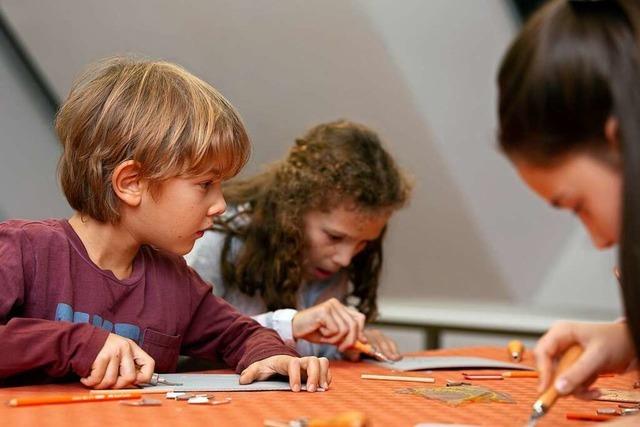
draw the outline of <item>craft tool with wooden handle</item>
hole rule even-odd
[[[509,342],[507,347],[509,356],[513,361],[518,362],[522,360],[524,349],[523,343],[519,340],[513,340]]]
[[[566,371],[581,355],[583,350],[580,346],[574,345],[567,350],[560,359],[555,369],[555,373],[552,379],[551,384],[543,394],[537,399],[532,408],[532,413],[529,420],[528,427],[534,427],[538,419],[547,413],[556,401],[559,396],[559,394],[554,385],[556,378]]]

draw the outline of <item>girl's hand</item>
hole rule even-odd
[[[308,392],[315,392],[319,386],[327,390],[331,382],[331,375],[329,369],[329,363],[328,359],[323,357],[319,358],[313,356],[298,358],[286,355],[276,355],[253,363],[242,372],[240,376],[240,384],[247,384],[257,381],[265,380],[276,374],[285,375],[289,377],[289,383],[292,391],[297,392],[301,390],[301,382],[306,380],[306,387]]]
[[[388,358],[394,361],[402,359],[401,355],[398,351],[396,343],[390,338],[383,334],[380,330],[371,328],[365,330],[364,333],[367,338],[369,343],[376,349],[384,354]]]
[[[574,393],[577,397],[592,398],[598,390],[588,390],[590,385],[596,380],[599,373],[608,372],[623,372],[635,358],[632,340],[625,322],[609,323],[563,322],[555,323],[539,341],[534,351],[540,376],[538,391],[542,392],[549,386],[553,375],[555,361],[572,345],[577,344],[582,347],[583,353],[576,362],[555,380],[554,386],[561,395]]]
[[[293,337],[297,339],[301,338],[315,343],[332,344],[338,346],[339,351],[344,351],[350,347],[358,340],[368,342],[363,332],[365,321],[365,315],[352,308],[346,306],[334,297],[328,300],[304,310],[300,311],[293,317],[292,324]]]
[[[365,329],[364,334],[367,338],[369,343],[377,350],[382,352],[386,357],[394,361],[402,359],[401,355],[398,351],[395,342],[390,338],[385,335],[378,329],[368,328],[370,329]],[[342,353],[343,357],[354,362],[359,360],[362,354],[359,350],[351,348]]]

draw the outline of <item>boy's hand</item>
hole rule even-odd
[[[104,345],[94,361],[90,375],[80,380],[85,386],[100,389],[112,388],[117,389],[137,384],[149,383],[154,371],[155,361],[132,340],[110,333]]]
[[[256,381],[265,380],[276,374],[285,375],[289,377],[289,383],[292,391],[297,392],[301,390],[301,381],[306,380],[307,391],[314,392],[320,387],[327,390],[331,381],[331,375],[329,371],[329,363],[328,359],[323,357],[319,358],[313,356],[297,358],[286,355],[276,355],[253,363],[242,372],[240,378],[240,384],[248,384]]]
[[[378,329],[369,328],[364,330],[364,334],[367,339],[369,344],[375,349],[383,353],[384,356],[393,361],[397,361],[402,359],[402,355],[398,352],[396,344],[392,339],[385,335]],[[361,356],[361,352],[354,349],[349,349],[342,353],[346,359],[353,361],[358,361]]]
[[[596,380],[599,373],[624,371],[634,359],[635,355],[633,344],[625,322],[606,323],[568,322],[564,321],[555,324],[539,341],[534,351],[538,369],[540,373],[540,379],[538,391],[543,391],[550,385],[553,373],[554,361],[560,358],[565,351],[574,344],[582,346],[583,352],[576,362],[555,380],[554,386],[560,394],[564,395],[572,393],[578,397],[591,398],[596,391],[589,391],[589,386]]]
[[[357,341],[368,342],[363,332],[365,321],[365,315],[352,308],[346,306],[334,297],[328,300],[304,310],[300,311],[293,317],[292,324],[293,337],[297,339],[302,338],[311,342],[337,345],[340,351],[344,351]]]

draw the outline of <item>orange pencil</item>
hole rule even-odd
[[[587,413],[567,412],[566,415],[566,419],[572,420],[595,421],[607,421],[612,419],[617,417],[613,415],[600,415],[591,413]]]
[[[508,372],[503,372],[502,375],[505,378],[538,378],[540,374],[536,371],[506,371]]]
[[[45,395],[29,396],[20,398],[16,398],[9,400],[8,405],[12,407],[27,406],[50,404],[74,403],[119,400],[134,399],[140,398],[140,394],[131,394],[87,394],[73,395],[69,394],[59,395]]]

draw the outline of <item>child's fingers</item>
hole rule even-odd
[[[133,360],[135,365],[136,373],[135,384],[147,384],[151,381],[155,368],[155,360],[134,343],[132,341],[131,351]]]
[[[310,392],[315,392],[320,383],[320,363],[317,357],[305,357],[300,360],[300,364],[303,370],[305,370],[307,379],[306,381],[307,391]]]
[[[117,381],[119,372],[120,361],[120,357],[116,354],[111,357],[107,366],[103,377],[100,383],[93,388],[97,389],[103,389],[112,388]]]
[[[292,391],[296,392],[300,391],[301,387],[301,370],[300,359],[291,357],[293,358],[288,358],[287,367],[287,374],[288,372],[290,386]]]
[[[342,340],[339,346],[339,350],[343,351],[350,347],[354,345],[357,339],[360,334],[358,328],[358,324],[355,319],[351,316],[347,310],[341,310],[336,313],[342,320],[345,326],[346,330]]]
[[[323,311],[323,317],[321,320],[322,326],[318,330],[322,337],[322,341],[328,343],[332,340],[336,339],[336,336],[339,336],[340,328],[338,323],[334,319],[330,309]]]
[[[357,335],[358,333],[357,339],[364,343],[368,343],[368,339],[364,332],[366,320],[366,316],[362,313],[352,307],[347,307],[348,312],[357,323]]]
[[[135,383],[137,374],[136,367],[131,350],[130,349],[126,349],[121,356],[119,370],[119,375],[115,384],[114,388],[118,389],[127,387]]]
[[[368,329],[367,332],[371,343],[375,348],[383,353],[387,357],[393,359],[398,359],[401,357],[398,353],[396,345],[394,341],[385,335],[380,331],[376,329]]]
[[[242,385],[249,384],[253,382],[258,379],[259,368],[256,362],[245,369],[241,374],[238,382]]]
[[[319,375],[319,385],[326,390],[328,389],[331,381],[330,373],[329,368],[329,359],[323,357],[318,358],[320,370]]]
[[[100,383],[102,380],[110,360],[110,358],[104,355],[100,355],[95,359],[89,376],[81,379],[82,384],[88,387],[93,387]]]
[[[401,357],[397,349],[396,343],[391,339],[385,336],[383,336],[381,340],[381,345],[380,343],[379,349],[385,356],[391,359],[398,359]]]
[[[331,344],[336,344],[342,341],[344,337],[348,332],[348,327],[346,323],[342,317],[334,310],[327,311],[327,321],[329,321],[335,326],[332,335],[325,335],[323,342]]]

